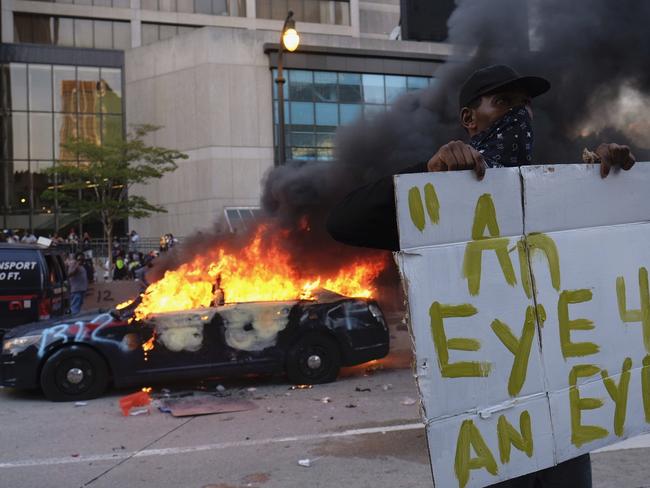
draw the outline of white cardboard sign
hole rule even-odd
[[[603,181],[596,166],[584,165],[537,166],[489,170],[480,183],[472,172],[412,174],[395,176],[400,249],[397,258],[408,297],[410,324],[415,346],[417,379],[422,401],[435,485],[443,487],[481,487],[539,470],[634,435],[650,432],[650,300],[647,270],[650,265],[650,199],[646,197],[650,182],[650,165],[639,163],[629,172],[614,172]]]

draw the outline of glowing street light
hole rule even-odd
[[[295,28],[295,21],[293,17],[293,11],[289,10],[282,29],[278,57],[278,68],[276,81],[278,93],[278,121],[279,125],[278,132],[278,164],[283,165],[286,159],[285,150],[285,135],[284,112],[284,93],[283,88],[285,81],[283,74],[283,53],[285,49],[289,52],[293,52],[298,48],[300,41],[300,37]]]

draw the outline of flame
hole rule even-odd
[[[115,306],[116,310],[120,310],[125,308],[132,304],[135,301],[133,300],[129,300],[122,302]]]
[[[279,245],[283,236],[279,233],[263,239],[267,227],[260,225],[247,246],[234,252],[229,251],[224,247],[218,247],[173,270],[167,271],[162,279],[150,285],[142,296],[142,301],[135,311],[137,319],[142,319],[152,313],[186,310],[210,306],[216,295],[215,291],[220,287],[225,303],[235,303],[259,301],[315,300],[315,290],[323,288],[345,296],[365,298],[372,297],[375,292],[373,282],[386,266],[385,254],[376,254],[374,258],[365,258],[336,271],[316,276],[305,276],[292,264],[290,254]]]

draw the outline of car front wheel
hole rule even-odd
[[[315,384],[331,382],[335,380],[339,373],[341,362],[341,354],[337,343],[332,339],[323,335],[309,335],[301,338],[292,346],[288,353],[286,366],[288,379],[295,384]]]
[[[92,399],[101,395],[106,389],[109,377],[107,364],[102,357],[91,349],[83,346],[69,346],[58,350],[48,358],[42,369],[40,381],[43,393],[50,401],[71,401]]]

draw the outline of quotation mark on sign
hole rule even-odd
[[[432,224],[438,224],[439,220],[439,212],[440,206],[438,198],[432,183],[427,183],[424,187],[424,205],[419,187],[415,186],[409,189],[408,196],[409,210],[411,219],[414,225],[422,232],[425,227],[425,209]]]

